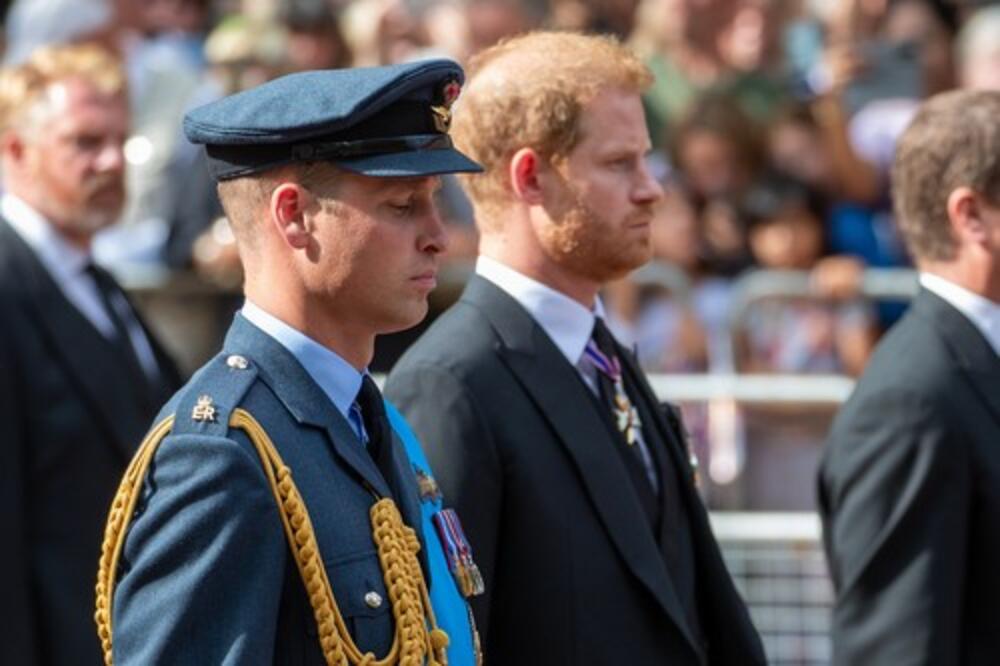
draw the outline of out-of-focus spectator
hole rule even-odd
[[[854,150],[847,132],[848,118],[842,102],[837,93],[817,99],[812,104],[802,103],[790,105],[776,115],[771,123],[768,138],[770,162],[778,169],[795,175],[832,202],[846,201],[865,205],[879,203],[885,184],[874,166],[862,159]]]
[[[744,230],[734,206],[735,201],[763,166],[760,130],[728,95],[712,94],[700,98],[688,111],[678,124],[672,138],[671,163],[677,177],[690,197],[698,217],[702,243],[702,258],[712,266],[711,270],[732,275],[745,268],[749,261]]]
[[[176,268],[192,268],[212,282],[229,287],[237,286],[242,278],[242,270],[234,239],[223,216],[223,211],[212,180],[209,176],[202,151],[185,142],[185,151],[177,156],[172,168],[177,188],[168,218],[170,228],[164,256],[167,265]],[[207,103],[222,96],[258,85],[286,71],[289,67],[289,31],[276,21],[242,15],[234,15],[223,19],[207,38],[205,48],[211,70],[200,91],[192,97],[192,106]]]
[[[278,16],[287,31],[287,67],[293,71],[339,68],[349,66],[351,59],[351,54],[340,31],[337,17],[330,0],[292,0],[282,3]]]
[[[459,62],[463,62],[469,57],[470,43],[470,27],[463,0],[432,0],[421,13],[421,19],[427,38],[429,51],[438,56],[449,57]]]
[[[745,113],[758,120],[766,119],[784,96],[783,87],[764,70],[774,50],[772,37],[775,33],[769,28],[763,4],[733,0],[645,0],[634,41],[638,51],[647,50],[646,62],[656,76],[654,86],[644,97],[647,117],[654,146],[660,146],[668,142],[673,125],[704,92],[718,90],[731,94]]]
[[[934,0],[896,0],[889,2],[866,3],[862,0],[850,0],[843,5],[854,10],[853,19],[841,17],[830,28],[831,35],[825,87],[841,88],[852,113],[849,129],[854,148],[863,159],[876,166],[882,174],[887,174],[894,154],[896,141],[910,120],[920,99],[954,86],[954,66],[952,44],[955,28],[955,15],[943,4]]]
[[[816,372],[860,374],[874,343],[874,319],[870,306],[856,299],[854,272],[858,266],[839,258],[823,263],[824,243],[823,225],[819,213],[810,203],[808,192],[794,181],[771,176],[747,192],[742,208],[743,215],[748,224],[750,248],[759,267],[772,270],[814,271],[818,298],[778,298],[761,301],[751,307],[741,330],[741,369],[759,372]]]
[[[70,42],[103,29],[113,17],[113,9],[107,0],[49,0],[43,3],[36,0],[14,0],[7,13],[4,27],[5,43],[3,62],[8,67],[25,61],[36,48],[50,44]]]
[[[426,37],[416,15],[404,0],[354,0],[345,6],[340,16],[340,29],[353,57],[352,66],[370,66],[399,63],[408,60],[427,46]]]
[[[849,254],[862,259],[867,265],[884,267],[905,265],[907,261],[904,249],[892,225],[891,215],[882,211],[884,180],[874,167],[856,155],[846,133],[846,120],[840,101],[832,95],[812,105],[796,104],[777,114],[768,131],[770,164],[779,172],[795,175],[819,201],[826,230],[827,250],[832,253]]]
[[[542,3],[537,0],[466,0],[465,9],[469,27],[469,54],[474,54],[497,43],[504,38],[523,33],[540,25],[543,20]]]
[[[710,94],[700,97],[677,123],[671,142],[671,164],[680,172],[689,191],[697,198],[704,200],[738,193],[751,182],[756,172],[763,166],[759,127],[743,112],[732,96],[719,94]]]
[[[180,194],[173,164],[186,145],[178,130],[182,116],[204,80],[206,68],[203,45],[209,18],[209,0],[117,0],[116,22],[109,29],[119,31],[117,42],[128,66],[132,117],[131,135],[126,145],[127,173],[129,196],[121,224],[105,232],[96,239],[95,254],[104,261],[114,264],[145,263],[159,265],[169,230],[168,218],[173,200]],[[137,12],[137,25],[123,24],[125,11]]]
[[[101,655],[92,619],[94,568],[111,496],[154,411],[180,385],[176,370],[111,276],[92,262],[91,243],[96,232],[117,220],[125,200],[124,145],[128,123],[124,73],[117,59],[93,44],[37,50],[25,63],[0,73],[0,147],[5,193],[0,201],[0,405],[0,526],[7,539],[0,555],[4,620],[0,625],[0,663],[29,665],[99,663]]]
[[[613,35],[621,40],[625,40],[633,33],[639,0],[593,0],[586,2],[579,0],[556,0],[551,8],[551,23],[558,28]]]
[[[1000,90],[1000,5],[982,9],[971,16],[959,34],[956,47],[957,55],[958,74],[961,86],[970,89]]]

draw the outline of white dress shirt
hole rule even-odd
[[[476,273],[504,291],[522,305],[545,332],[570,364],[574,366],[594,394],[598,394],[596,369],[584,356],[584,350],[591,336],[596,316],[604,317],[604,309],[600,299],[596,300],[594,310],[589,309],[568,296],[519,272],[496,260],[486,256],[479,256],[476,263]]]
[[[480,254],[476,263],[476,273],[508,294],[522,306],[541,327],[570,364],[574,366],[592,393],[599,395],[596,367],[584,356],[584,350],[591,337],[596,316],[606,320],[603,304],[599,297],[595,300],[594,310],[589,309],[565,294],[535,280],[492,258]],[[659,487],[653,460],[640,430],[637,434],[639,448],[646,472],[654,488]]]
[[[936,274],[921,272],[919,278],[920,284],[949,303],[970,320],[983,335],[997,354],[1000,355],[1000,304],[970,291]]]
[[[56,231],[44,217],[21,199],[6,192],[0,199],[0,212],[15,232],[28,244],[64,295],[105,338],[113,341],[117,336],[117,332],[94,280],[85,270],[92,260],[88,253],[72,244]],[[152,379],[158,376],[159,368],[151,345],[129,304],[122,296],[120,302],[111,303],[127,329],[129,340],[145,374]]]

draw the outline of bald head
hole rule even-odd
[[[545,158],[554,159],[567,155],[580,141],[580,111],[602,90],[615,89],[640,94],[652,83],[652,76],[636,56],[612,38],[559,32],[536,32],[505,41],[475,56],[470,63],[467,85],[455,111],[452,133],[459,148],[484,167],[485,174],[461,179],[475,206],[480,230],[487,231],[497,224],[499,213],[512,201],[507,172],[511,157],[521,148],[530,147]]]

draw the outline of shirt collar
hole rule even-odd
[[[47,270],[61,282],[78,275],[90,261],[90,255],[68,241],[37,211],[21,199],[8,192],[0,196],[0,212],[19,236],[30,246]]]
[[[568,296],[539,282],[492,258],[480,255],[476,263],[476,273],[501,289],[522,305],[541,327],[568,361],[574,366],[578,363],[591,336],[596,316],[605,317],[604,309],[599,297],[595,302],[594,310],[590,310]]]
[[[333,351],[275,317],[247,299],[241,311],[242,315],[249,321],[274,339],[291,353],[344,417],[350,421],[349,411],[359,392],[364,375]]]
[[[919,278],[920,284],[927,289],[935,293],[961,312],[977,327],[988,341],[996,353],[1000,356],[1000,304],[990,300],[966,289],[936,274],[921,272]]]

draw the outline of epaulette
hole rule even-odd
[[[239,405],[257,377],[258,369],[248,357],[224,352],[205,365],[189,382],[182,391],[176,404],[172,434],[196,434],[225,437],[228,432],[230,416]]]

